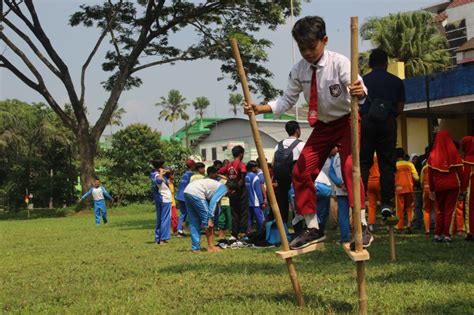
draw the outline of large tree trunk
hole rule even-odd
[[[77,135],[79,147],[80,163],[80,179],[81,183],[82,193],[83,194],[90,188],[95,171],[94,164],[95,160],[95,156],[97,148],[97,144],[93,137],[88,134],[81,133]]]

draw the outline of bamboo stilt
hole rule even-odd
[[[361,201],[360,196],[360,168],[359,145],[359,106],[357,97],[353,96],[351,99],[351,136],[352,158],[353,165],[352,169],[353,183],[353,189],[354,201],[353,216],[355,236],[355,247],[356,253],[363,252],[361,219],[360,214]],[[358,54],[358,17],[351,17],[351,82],[353,83],[358,80]],[[367,314],[367,300],[365,280],[365,274],[364,261],[356,261],[357,273],[357,280],[359,296],[359,314]]]
[[[271,208],[273,212],[281,239],[281,244],[284,251],[288,251],[290,250],[284,227],[274,191],[273,188],[267,163],[265,163],[266,160],[257,124],[255,114],[250,112],[249,117],[250,125],[260,161],[262,161],[261,166],[264,176]],[[251,98],[246,76],[241,59],[237,41],[234,37],[230,41],[240,80],[245,100],[249,105],[251,102]],[[295,293],[298,305],[301,307],[305,306],[304,299],[299,281],[297,275],[296,269],[291,257],[285,259],[288,271]]]

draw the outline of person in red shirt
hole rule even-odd
[[[431,213],[434,212],[435,216],[438,212],[438,208],[434,200],[430,199],[430,195],[429,176],[429,168],[427,164],[421,169],[420,180],[420,185],[422,186],[423,202],[423,214],[425,230],[425,234],[430,234],[431,220]]]
[[[474,136],[467,136],[462,138],[460,143],[464,156],[463,162],[464,164],[464,169],[463,178],[461,186],[461,190],[463,193],[464,200],[465,220],[467,232],[466,241],[474,241]]]
[[[231,195],[229,195],[232,218],[232,227],[231,240],[236,240],[240,235],[240,237],[246,234],[247,230],[249,210],[248,199],[248,193],[245,186],[246,166],[242,161],[245,151],[243,147],[239,145],[232,147],[232,154],[235,160],[223,166],[219,171],[219,174],[224,175],[230,180],[234,180],[238,182],[240,189]]]
[[[441,235],[444,235],[444,242],[451,242],[450,229],[453,219],[453,215],[457,205],[457,201],[460,196],[461,180],[463,177],[463,166],[461,157],[453,142],[449,132],[445,130],[441,130],[435,137],[434,144],[427,163],[430,168],[428,174],[429,178],[430,194],[435,200],[439,210],[436,216],[436,222],[434,242],[443,242]]]

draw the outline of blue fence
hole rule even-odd
[[[474,94],[474,65],[458,66],[452,70],[445,72],[433,74],[429,75],[429,80],[430,100],[434,100],[460,96]],[[426,82],[425,75],[411,78],[405,80],[406,100],[406,104],[426,101]]]

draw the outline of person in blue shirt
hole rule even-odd
[[[252,228],[253,224],[253,220],[256,220],[257,230],[261,230],[263,223],[264,219],[263,210],[266,208],[265,199],[263,195],[261,183],[258,174],[258,165],[256,161],[251,160],[247,164],[247,173],[245,179],[245,183],[248,193],[249,210],[248,223],[248,231],[250,232]]]
[[[150,176],[154,198],[156,213],[155,240],[155,244],[161,245],[165,244],[170,240],[171,234],[171,218],[172,196],[168,180],[170,172],[169,170],[164,168],[164,160],[153,160],[151,163],[155,170],[151,172]]]
[[[186,219],[187,215],[187,210],[185,202],[184,190],[190,182],[190,178],[194,175],[194,168],[195,164],[194,160],[186,160],[186,165],[187,169],[186,172],[182,175],[180,183],[178,187],[176,198],[178,202],[180,213],[178,224],[178,237],[183,236],[183,225]]]
[[[112,200],[112,198],[105,188],[105,187],[101,186],[100,180],[96,177],[94,180],[94,184],[92,188],[81,197],[81,202],[92,195],[94,202],[94,206],[96,225],[100,225],[100,219],[102,214],[103,223],[106,224],[108,223],[107,216],[105,199]]]
[[[191,236],[192,247],[192,251],[196,253],[200,253],[200,241],[201,235],[200,231],[203,227],[206,232],[208,246],[207,251],[213,253],[221,250],[214,246],[214,221],[216,217],[216,211],[217,205],[222,198],[227,194],[232,195],[239,187],[238,182],[234,181],[227,181],[225,185],[212,178],[205,178],[196,180],[189,184],[184,191],[185,201],[188,212],[189,220],[189,228]]]

